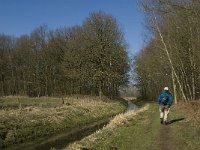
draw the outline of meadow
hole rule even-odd
[[[5,148],[14,145],[36,140],[36,139],[60,133],[69,131],[76,127],[80,127],[92,122],[93,122],[116,115],[117,114],[126,110],[126,103],[119,100],[112,100],[105,98],[101,100],[97,97],[84,96],[80,97],[78,96],[58,98],[48,97],[35,98],[23,97],[11,97],[1,97],[0,100],[0,147]]]

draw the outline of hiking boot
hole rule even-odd
[[[163,118],[160,118],[160,123],[163,124]]]
[[[164,121],[163,124],[166,125],[169,123],[166,121]]]

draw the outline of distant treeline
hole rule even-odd
[[[0,34],[0,96],[11,95],[45,96],[54,96],[76,94],[82,94],[115,96],[118,95],[119,86],[126,84],[128,78],[127,73],[129,68],[128,64],[127,47],[122,32],[119,27],[115,18],[102,12],[98,12],[94,13],[91,13],[90,16],[83,21],[82,25],[71,27],[65,27],[53,30],[50,30],[44,25],[37,28],[29,35],[23,35],[19,37],[13,37],[8,35]]]
[[[150,34],[151,34],[151,38],[148,43],[146,47],[138,54],[134,60],[135,66],[135,70],[137,74],[135,77],[137,82],[143,98],[155,99],[161,89],[162,90],[164,86],[169,86],[172,93],[176,101],[177,99],[186,101],[198,99],[200,98],[200,0],[141,0],[141,5],[143,9],[146,14],[146,25]]]

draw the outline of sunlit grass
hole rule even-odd
[[[199,149],[200,142],[199,121],[199,101],[194,101],[191,103],[183,103],[185,104],[172,105],[171,110],[169,116],[169,121],[172,121],[172,123],[167,125],[160,124],[159,115],[158,105],[154,103],[150,103],[148,111],[138,111],[137,113],[133,112],[118,115],[106,126],[101,130],[97,131],[91,135],[86,137],[80,141],[71,144],[64,149],[75,150],[88,149],[105,150],[109,149],[132,150],[132,149],[143,150],[150,149],[159,150],[164,148],[169,149],[178,149],[189,150],[187,149],[195,150]]]
[[[121,126],[127,125],[132,121],[134,120],[136,115],[147,110],[149,107],[149,105],[147,105],[142,108],[136,111],[131,111],[121,114],[118,115],[111,120],[109,124],[103,127],[103,129],[99,130],[87,137],[83,139],[82,140],[69,145],[66,149],[72,150],[76,150],[80,149],[84,147],[87,147],[92,148],[89,146],[92,146],[97,143],[100,142],[104,141],[105,136],[106,137],[108,137],[119,127],[123,127]]]
[[[84,97],[80,98],[76,96],[77,97],[55,98],[50,98],[46,97],[40,98],[14,97],[6,97],[0,99],[0,105],[3,106],[0,110],[0,134],[2,138],[1,141],[3,141],[3,146],[6,146],[18,143],[22,143],[28,140],[43,136],[61,132],[61,131],[66,130],[64,131],[70,130],[75,127],[83,126],[83,125],[103,118],[108,117],[123,111],[127,108],[121,102],[105,99],[101,100],[96,97]]]

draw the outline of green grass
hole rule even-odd
[[[140,114],[134,118],[135,119],[128,124],[118,128],[113,132],[111,132],[109,136],[104,136],[103,138],[104,140],[94,145],[94,148],[99,149],[110,149],[115,147],[121,150],[141,149],[156,149],[151,146],[154,146],[156,142],[156,136],[158,131],[159,126],[158,125],[155,121],[153,123],[148,119],[152,117],[154,119],[155,119],[155,116],[151,117],[153,116],[150,115],[156,115],[154,114],[145,112],[141,114]],[[152,108],[149,109],[148,112],[152,111]],[[157,130],[154,130],[154,128],[157,129]]]
[[[12,109],[18,109],[20,107],[34,106],[47,107],[53,107],[61,105],[63,102],[62,98],[43,97],[39,98],[35,97],[37,98],[32,98],[20,96],[10,96],[6,97],[0,97],[0,109],[7,109],[5,110]]]
[[[8,98],[1,98],[1,106],[4,106],[0,110],[0,146],[5,147],[26,142],[41,137],[49,136],[63,131],[67,132],[76,127],[80,127],[86,124],[105,118],[109,117],[124,111],[126,107],[123,103],[119,101],[107,100],[102,101],[95,97],[75,98],[70,98],[64,99],[65,103],[62,104],[63,100],[56,98],[40,98],[35,99],[31,98],[20,98],[21,108],[15,107],[12,106],[18,106],[18,101],[16,97],[10,97]]]
[[[158,107],[157,104],[151,103],[149,109],[143,112],[139,113],[131,119],[129,118],[127,122],[122,125],[115,128],[105,128],[92,135],[74,143],[68,146],[66,149],[89,148],[97,150],[117,149],[124,150],[154,150],[167,149],[186,150],[190,149],[191,150],[195,150],[199,149],[200,141],[200,135],[197,131],[197,127],[193,126],[191,122],[187,121],[186,115],[182,112],[188,112],[185,110],[181,111],[175,106],[172,107],[169,117],[170,120],[178,120],[166,126],[160,124]]]
[[[188,150],[188,149],[192,150],[196,150],[199,149],[200,145],[200,133],[198,130],[199,127],[195,126],[192,122],[188,120],[186,113],[188,113],[186,109],[180,111],[178,108],[174,108],[171,116],[172,119],[181,119],[181,120],[174,123],[173,124],[171,127],[172,132],[175,140],[176,146],[177,144],[177,149],[184,150]]]

